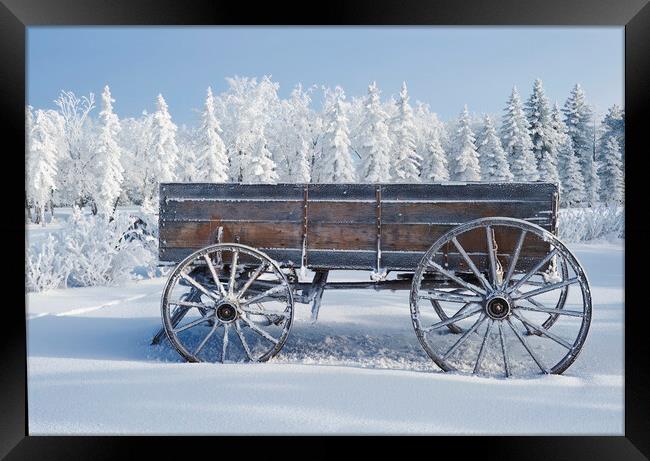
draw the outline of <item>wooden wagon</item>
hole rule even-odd
[[[442,370],[486,374],[562,373],[574,362],[585,340],[591,319],[591,298],[587,277],[574,255],[557,238],[558,187],[551,183],[455,183],[430,184],[279,184],[275,185],[170,183],[160,185],[159,258],[162,262],[175,265],[164,288],[161,305],[163,328],[154,336],[153,344],[165,338],[187,361],[265,361],[277,354],[287,339],[294,316],[294,303],[311,304],[312,319],[316,320],[324,289],[368,289],[410,290],[410,313],[415,332],[426,353]],[[328,275],[331,270],[369,270],[368,282],[329,282]],[[304,280],[306,268],[314,273],[312,281]]]

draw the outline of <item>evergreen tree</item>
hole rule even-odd
[[[625,130],[624,111],[616,104],[609,108],[607,113],[604,118],[602,123],[603,127],[603,133],[601,139],[601,152],[605,150],[605,145],[609,137],[614,136],[619,144],[619,149],[623,162],[625,157]],[[600,160],[605,160],[601,155]]]
[[[507,104],[503,118],[501,130],[501,134],[502,142],[510,163],[510,170],[513,175],[515,181],[537,181],[539,178],[535,157],[533,153],[533,144],[529,135],[528,124],[517,88],[514,86],[512,92]]]
[[[448,164],[447,157],[443,149],[436,129],[431,129],[425,142],[425,150],[422,162],[422,167],[421,178],[423,182],[436,182],[449,180]]]
[[[452,180],[457,181],[480,181],[480,167],[475,142],[475,137],[470,126],[470,117],[466,104],[458,120],[457,127],[452,142],[452,148],[450,154],[450,175]]]
[[[513,180],[513,176],[510,170],[506,155],[493,123],[490,116],[486,115],[484,118],[484,127],[478,142],[478,149],[481,178],[484,181],[493,181],[508,182]]]
[[[348,120],[346,116],[344,104],[344,93],[341,87],[336,87],[334,91],[330,94],[325,115],[324,131],[322,141],[322,148],[317,168],[319,175],[317,181],[327,183],[339,183],[354,182],[356,177],[350,154],[350,143],[348,127]]]
[[[226,182],[229,177],[229,164],[225,146],[220,134],[222,129],[215,113],[215,101],[211,88],[208,87],[204,110],[201,117],[201,124],[197,149],[198,157],[197,161],[198,165],[198,180],[206,182]]]
[[[110,87],[105,85],[102,95],[102,110],[99,115],[100,121],[100,128],[95,156],[97,171],[97,191],[94,195],[98,213],[105,218],[112,217],[122,190],[123,174],[124,170],[121,163],[122,150],[118,143],[118,135],[121,129],[118,117],[113,111],[112,103],[116,100],[111,98]]]
[[[361,178],[366,182],[388,182],[390,178],[390,156],[392,144],[387,123],[387,115],[382,108],[379,95],[380,91],[374,81],[368,88],[368,94],[364,105],[365,111],[359,128],[360,152],[362,157],[361,172]]]
[[[570,138],[574,155],[578,160],[584,175],[585,191],[585,200],[592,205],[598,198],[599,186],[598,182],[597,169],[594,157],[594,148],[592,118],[592,113],[591,109],[586,102],[585,93],[580,85],[576,84],[572,90],[569,97],[564,105],[563,112],[565,116],[565,124],[567,128],[567,133]]]
[[[553,131],[553,150],[557,151],[557,155],[559,168],[559,179],[560,201],[563,206],[571,206],[582,203],[585,199],[584,181],[579,162],[573,151],[571,140],[567,133],[567,128],[563,121],[558,104],[556,103],[551,114],[551,124]]]
[[[602,154],[603,160],[600,173],[601,181],[601,197],[604,202],[617,204],[622,202],[624,197],[624,180],[621,156],[619,145],[619,140],[613,133],[604,142],[602,149]]]
[[[394,134],[393,155],[393,161],[390,175],[395,182],[419,182],[421,157],[416,152],[416,128],[414,122],[413,112],[408,102],[409,98],[405,81],[400,92],[400,97],[397,103],[397,113],[393,125]]]
[[[178,163],[179,150],[176,141],[177,126],[173,123],[163,96],[160,93],[157,98],[157,110],[153,116],[153,121],[151,131],[151,144],[148,150],[148,160],[152,167],[146,185],[147,192],[143,202],[143,208],[146,212],[155,214],[158,210],[159,188],[159,184],[165,182],[173,182],[176,178],[176,167]]]
[[[535,157],[541,175],[543,170],[548,170],[548,166],[542,164],[548,159],[552,141],[552,132],[550,116],[551,112],[550,105],[545,93],[540,79],[536,79],[534,83],[533,92],[526,104],[526,111],[528,120],[531,139],[533,145],[532,149]],[[544,178],[539,179],[546,180]]]

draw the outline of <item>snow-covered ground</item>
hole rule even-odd
[[[145,280],[114,287],[79,288],[27,294],[28,338],[28,394],[30,434],[98,434],[345,433],[494,434],[624,434],[623,363],[623,245],[621,241],[570,245],[585,267],[591,283],[594,304],[591,330],[579,359],[564,375],[530,379],[481,378],[443,373],[428,359],[417,341],[410,321],[407,292],[326,291],[317,324],[309,323],[309,306],[297,305],[297,317],[285,346],[277,358],[265,364],[184,364],[167,343],[150,347],[150,339],[160,325],[159,300],[164,279]],[[368,273],[342,273],[337,278],[367,280]],[[39,237],[36,229],[29,230],[35,239]]]

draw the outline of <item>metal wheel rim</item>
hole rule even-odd
[[[459,226],[451,230],[437,240],[424,255],[414,275],[410,297],[410,302],[412,322],[418,338],[421,344],[431,359],[444,371],[458,371],[454,366],[444,359],[432,348],[420,322],[420,286],[425,272],[433,272],[427,269],[429,259],[454,238],[461,235],[470,230],[479,228],[510,227],[518,228],[534,235],[550,243],[552,249],[557,250],[556,254],[561,256],[564,262],[570,266],[578,280],[572,283],[579,284],[582,298],[582,321],[571,347],[563,357],[552,366],[539,366],[541,373],[561,374],[575,361],[580,352],[588,333],[591,317],[592,304],[588,279],[577,259],[568,248],[551,233],[540,227],[529,222],[512,218],[483,218]],[[572,311],[564,311],[563,314],[555,313],[549,317],[543,325],[539,325],[539,331],[535,331],[536,336],[546,338],[552,334],[548,331],[562,315],[572,315]],[[562,290],[559,300],[552,311],[557,312],[563,310],[565,306],[567,292],[569,287],[567,284]],[[510,376],[507,363],[505,363],[505,376]],[[481,374],[475,368],[472,374]],[[431,302],[432,307],[437,311],[435,304]],[[490,334],[489,330],[485,334],[486,339]],[[490,325],[498,321],[491,319]],[[454,323],[443,325],[448,328]],[[506,351],[503,358],[507,362]],[[521,308],[513,307],[513,311]],[[501,335],[501,326],[498,331]],[[479,357],[476,362],[481,362]],[[445,319],[441,318],[443,324]]]
[[[279,278],[273,296],[280,294],[286,296],[286,306],[283,312],[263,312],[249,314],[256,309],[248,308],[252,302],[244,305],[247,309],[245,316],[248,321],[244,321],[244,312],[238,312],[239,317],[228,327],[216,326],[223,330],[228,338],[223,340],[223,351],[220,358],[221,362],[227,361],[228,345],[238,341],[245,352],[247,362],[263,362],[268,360],[278,353],[286,342],[294,318],[294,305],[292,289],[285,275],[276,262],[263,253],[253,248],[239,244],[215,244],[201,249],[191,254],[178,264],[169,276],[164,288],[161,303],[161,313],[165,332],[168,339],[177,352],[186,360],[190,362],[203,362],[198,353],[189,350],[179,337],[176,330],[185,327],[186,325],[173,324],[173,315],[171,307],[176,302],[170,302],[170,294],[178,284],[182,271],[192,263],[205,255],[216,253],[230,252],[239,256],[243,254],[251,256],[266,265],[266,270],[270,270]],[[281,315],[284,319],[282,323],[282,331],[279,337],[274,337],[274,345],[268,338],[266,342],[272,344],[264,354],[253,354],[245,344],[247,339],[242,337],[243,324],[261,337],[265,330],[259,327],[258,321],[252,321],[251,314],[257,319],[267,315],[276,318]],[[235,274],[234,283],[237,284],[237,272],[240,265],[235,259]],[[236,290],[228,284],[222,288],[227,292]],[[216,306],[207,308],[215,313],[211,316],[216,318],[217,310]],[[249,288],[241,290],[240,297],[246,294]],[[202,323],[216,324],[213,320],[206,320]],[[244,300],[248,302],[257,296],[252,296]],[[228,272],[228,279],[232,278],[232,273]],[[210,271],[212,275],[214,280],[214,272]],[[214,290],[213,294],[220,294]],[[206,343],[211,339],[207,338]]]

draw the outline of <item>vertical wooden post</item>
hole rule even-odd
[[[376,189],[376,253],[376,266],[375,270],[378,275],[381,270],[381,206],[381,185],[377,184]]]
[[[308,184],[306,183],[303,190],[303,217],[302,238],[301,261],[301,266],[307,268],[307,241],[308,219]]]

